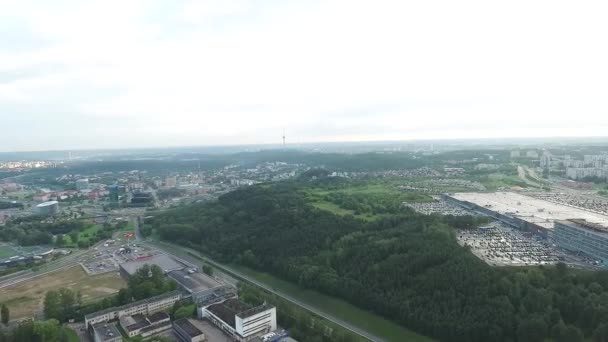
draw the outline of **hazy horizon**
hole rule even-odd
[[[104,1],[80,2],[63,0],[54,2],[25,1],[0,3],[0,151],[33,151],[148,148],[191,146],[225,146],[281,144],[284,128],[288,144],[334,142],[583,137],[605,136],[608,131],[608,82],[608,46],[602,44],[608,24],[604,17],[608,4],[598,1],[579,4],[552,1],[495,3],[481,1],[404,3],[396,1],[279,1],[257,2],[248,0],[169,1]]]
[[[297,143],[288,143],[284,146],[282,143],[238,144],[192,145],[136,146],[130,146],[110,148],[77,148],[55,149],[23,150],[10,151],[6,150],[0,150],[0,154],[39,153],[95,152],[109,152],[171,150],[228,150],[234,153],[249,151],[259,151],[279,149],[296,150],[302,150],[333,146],[358,147],[369,147],[373,146],[388,147],[395,147],[399,145],[414,145],[426,148],[448,146],[503,146],[513,148],[527,148],[558,145],[562,144],[567,145],[591,145],[599,143],[608,143],[608,136],[578,136],[554,137],[510,137],[476,138],[432,139],[392,140],[342,141],[316,141]]]

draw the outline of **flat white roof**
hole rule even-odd
[[[44,207],[53,205],[58,204],[58,201],[47,201],[49,202],[44,202],[37,205],[37,207]]]
[[[492,193],[457,193],[449,195],[456,200],[469,202],[496,212],[500,214],[519,218],[549,229],[554,228],[554,220],[581,219],[608,227],[608,216],[596,213],[567,205],[559,204],[511,192],[496,192]]]
[[[129,275],[133,275],[137,270],[147,264],[150,266],[155,265],[159,266],[164,272],[166,272],[186,267],[172,258],[167,255],[163,253],[164,254],[158,254],[151,257],[138,260],[130,261],[120,264],[120,267],[126,271]]]

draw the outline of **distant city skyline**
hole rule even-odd
[[[39,1],[0,2],[0,152],[231,145],[282,144],[284,128],[286,144],[328,142],[530,137],[605,137],[608,131],[608,62],[608,45],[602,44],[608,24],[604,18],[608,5],[604,2],[567,3],[548,1],[495,3],[480,1],[407,3],[396,1],[285,1],[219,0],[195,1]]]

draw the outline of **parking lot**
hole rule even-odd
[[[437,196],[433,196],[434,200],[433,202],[423,203],[407,203],[406,206],[414,210],[419,213],[427,215],[433,214],[450,215],[457,216],[476,215],[474,212],[464,209],[456,205],[450,203]]]
[[[587,197],[570,193],[557,193],[532,193],[527,195],[536,198],[541,199],[555,203],[571,206],[604,214],[608,214],[608,200],[595,197]]]
[[[495,266],[517,266],[536,265],[553,264],[561,260],[565,260],[566,256],[551,245],[551,243],[538,237],[529,235],[498,222],[492,223],[474,230],[470,230],[460,231],[457,237],[459,244],[471,247],[471,251],[477,256],[489,264]]]
[[[79,262],[89,275],[99,274],[109,272],[115,272],[119,270],[119,265],[123,263],[158,254],[158,251],[147,248],[136,243],[127,244],[118,240],[108,240],[103,244],[93,249],[84,256],[80,258]]]

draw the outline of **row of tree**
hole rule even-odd
[[[87,314],[115,306],[119,306],[165,293],[176,289],[177,285],[175,281],[167,279],[164,275],[162,270],[156,265],[149,266],[145,264],[132,275],[129,279],[127,288],[122,288],[116,296],[107,297],[100,301],[92,303],[84,304],[80,292],[75,292],[66,288],[59,289],[58,291],[48,291],[45,296],[44,301],[44,314],[47,319],[55,319],[61,322],[66,322],[71,319],[80,320]]]
[[[16,221],[0,228],[0,240],[5,241],[13,241],[23,246],[53,244],[53,235],[68,234],[71,232],[76,232],[86,229],[86,224],[81,221],[63,221],[52,223],[47,223],[39,222],[40,218],[38,218],[38,221]]]
[[[9,331],[4,331],[0,330],[0,342],[22,342],[26,341],[31,342],[68,342],[77,341],[78,338],[75,332],[67,327],[62,326],[57,320],[52,319],[45,321],[30,321],[22,323],[15,328]]]
[[[68,240],[65,238],[69,236],[72,245],[76,245],[81,248],[86,248],[95,243],[102,240],[111,238],[113,231],[123,229],[128,223],[123,221],[113,225],[105,223],[102,228],[92,233],[92,235],[80,240],[80,234],[91,225],[87,222],[79,220],[61,221],[51,223],[41,222],[39,217],[37,221],[19,221],[13,222],[5,226],[0,227],[0,241],[14,242],[23,246],[56,244],[59,247],[65,247]]]
[[[0,320],[3,324],[7,325],[10,319],[10,311],[8,307],[5,303],[3,303],[0,308]]]
[[[413,330],[442,340],[461,341],[539,341],[548,340],[577,342],[583,338],[608,341],[608,272],[590,272],[568,269],[562,264],[555,267],[519,268],[493,268],[476,258],[468,248],[459,246],[456,241],[454,228],[470,228],[479,223],[474,217],[447,217],[436,215],[420,215],[405,207],[368,223],[349,215],[340,216],[312,207],[306,195],[317,183],[303,180],[259,185],[240,189],[220,197],[219,201],[182,207],[155,216],[148,225],[164,239],[191,247],[222,261],[239,263],[277,275],[300,285],[342,298],[360,307],[382,315]]]
[[[0,201],[0,209],[10,209],[14,208],[23,209],[24,207],[23,203],[15,202]]]

